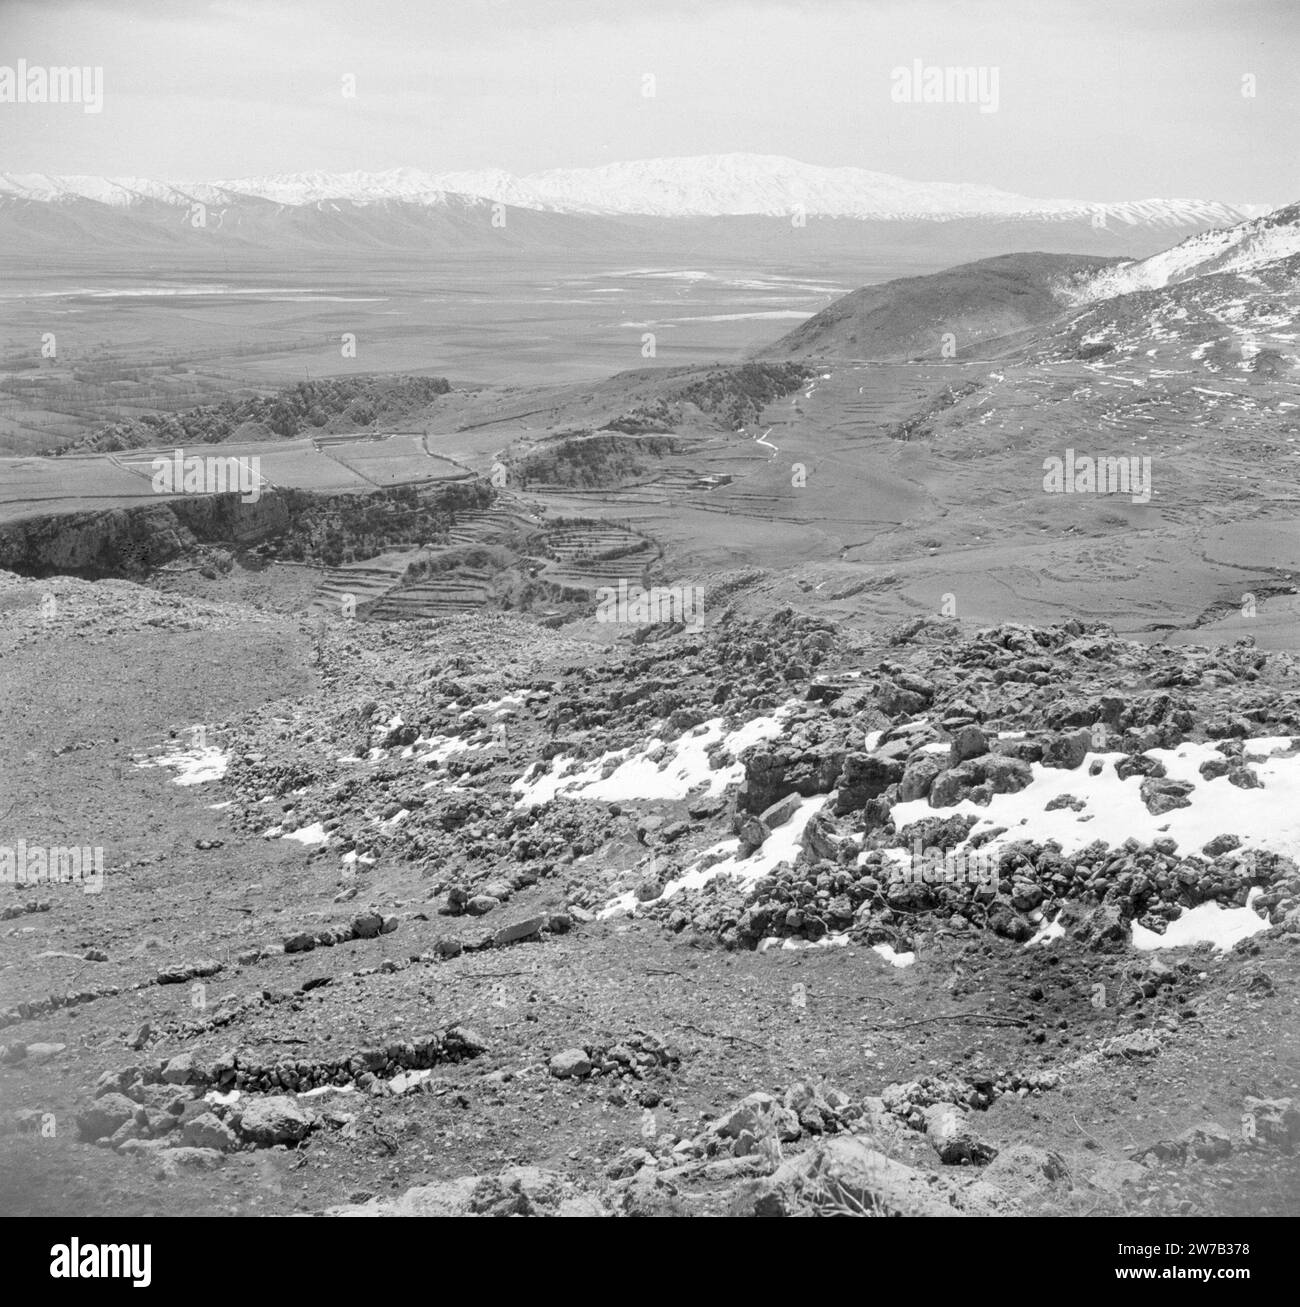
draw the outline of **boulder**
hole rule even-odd
[[[1241,839],[1234,834],[1224,834],[1216,836],[1202,846],[1202,853],[1209,858],[1216,858],[1241,846]]]
[[[1082,936],[1085,946],[1093,951],[1112,952],[1126,947],[1131,937],[1131,926],[1117,903],[1103,903],[1081,925],[1079,932]]]
[[[492,937],[492,944],[498,947],[537,936],[548,923],[548,914],[543,913],[522,918],[498,929]]]
[[[1091,746],[1092,735],[1088,729],[1080,729],[1054,736],[1045,742],[1042,759],[1042,766],[1061,769],[1074,769],[1082,764]]]
[[[383,915],[377,912],[371,911],[361,914],[354,918],[351,928],[355,937],[363,939],[375,938],[380,935],[383,925]]]
[[[905,769],[905,763],[898,750],[881,749],[870,753],[851,752],[844,758],[843,769],[835,783],[837,794],[834,811],[840,815],[863,808],[868,800],[882,795],[890,786],[901,780]]]
[[[119,1093],[112,1092],[101,1095],[77,1116],[77,1125],[80,1136],[83,1140],[92,1141],[112,1135],[124,1124],[133,1120],[138,1106],[135,1102]]]
[[[260,1147],[294,1143],[304,1138],[316,1124],[314,1116],[300,1107],[293,1099],[281,1094],[266,1097],[250,1096],[241,1101],[239,1132],[246,1140]]]
[[[757,1092],[749,1095],[712,1123],[709,1128],[712,1134],[728,1139],[738,1139],[743,1132],[747,1132],[757,1140],[774,1135],[782,1142],[789,1142],[799,1138],[801,1130],[796,1113],[784,1106],[770,1094]]]
[[[1135,776],[1161,778],[1166,777],[1166,769],[1163,763],[1146,753],[1127,755],[1115,761],[1115,770],[1120,779],[1125,780]]]
[[[798,793],[793,793],[784,797],[771,805],[760,814],[758,819],[769,832],[783,825],[794,816],[801,806],[802,798]]]
[[[579,1048],[570,1048],[554,1055],[548,1063],[551,1075],[561,1079],[576,1078],[584,1078],[590,1075],[593,1069],[590,1058],[584,1050]]]
[[[929,803],[931,807],[939,808],[952,806],[966,798],[978,803],[987,804],[990,795],[1017,792],[1030,784],[1033,777],[1031,765],[1023,760],[989,752],[938,775],[929,791]]]
[[[185,1146],[227,1152],[236,1147],[238,1142],[236,1135],[229,1127],[212,1113],[208,1111],[186,1122],[181,1131],[181,1138]]]
[[[1142,781],[1140,789],[1141,798],[1150,813],[1156,816],[1175,809],[1192,806],[1189,796],[1195,787],[1191,782],[1147,777]]]
[[[934,754],[919,754],[907,763],[899,785],[899,797],[901,802],[910,802],[927,796],[936,777],[945,769],[940,757]]]
[[[956,766],[968,760],[989,752],[988,743],[985,733],[978,725],[971,724],[962,727],[956,731],[952,740],[949,757],[951,766]]]
[[[177,1055],[168,1061],[162,1071],[162,1078],[166,1083],[177,1085],[196,1083],[202,1079],[201,1069],[196,1065],[194,1054],[187,1052]]]
[[[998,1150],[978,1137],[972,1126],[968,1114],[950,1103],[935,1103],[925,1110],[925,1130],[928,1141],[943,1163],[983,1165],[997,1156]]]

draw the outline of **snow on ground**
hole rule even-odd
[[[525,694],[519,693],[506,695],[498,699],[462,711],[459,718],[463,721],[469,721],[476,717],[502,717],[514,715],[525,703]]]
[[[769,936],[761,940],[755,950],[759,953],[764,953],[775,948],[784,951],[793,951],[837,947],[846,947],[850,942],[846,933],[827,934],[819,940],[808,940],[790,937]]]
[[[191,786],[209,783],[221,779],[226,773],[230,755],[213,745],[189,750],[174,750],[156,758],[136,760],[135,766],[142,768],[165,767],[178,772],[172,783],[183,786]]]
[[[708,751],[721,744],[735,759],[746,747],[776,737],[793,705],[788,705],[771,716],[757,718],[731,732],[725,731],[723,718],[713,718],[669,744],[654,735],[641,746],[610,752],[587,764],[563,754],[553,759],[548,770],[530,780],[527,773],[511,786],[518,797],[515,807],[536,806],[560,795],[607,801],[653,800],[680,801],[699,786],[707,784],[706,794],[716,797],[730,784],[742,780],[745,768],[738,762],[714,770],[709,767]]]
[[[872,951],[896,968],[902,968],[913,965],[916,959],[916,952],[897,952],[888,944],[882,943],[873,946]]]
[[[437,766],[456,753],[476,751],[486,748],[487,744],[470,742],[461,737],[453,736],[435,736],[431,737],[420,737],[411,745],[402,750],[402,757],[419,757],[421,761],[431,766]]]
[[[1070,771],[1031,764],[1032,784],[1015,794],[994,795],[987,808],[965,801],[947,808],[931,808],[926,798],[894,805],[891,813],[898,828],[925,817],[968,813],[979,818],[972,835],[999,825],[1008,829],[980,850],[991,853],[1016,840],[1058,841],[1064,853],[1071,854],[1098,840],[1116,848],[1131,836],[1146,845],[1163,836],[1176,840],[1180,854],[1200,853],[1202,846],[1219,834],[1237,834],[1243,847],[1300,857],[1300,754],[1277,756],[1279,750],[1291,750],[1289,737],[1260,737],[1243,742],[1245,750],[1264,787],[1250,790],[1234,787],[1225,776],[1207,781],[1198,773],[1201,762],[1223,757],[1211,743],[1186,742],[1173,749],[1153,749],[1147,755],[1164,763],[1168,779],[1193,782],[1189,805],[1154,816],[1140,798],[1141,776],[1121,781],[1114,768],[1122,753],[1089,753],[1081,766]],[[1072,795],[1086,803],[1081,813],[1065,808],[1045,812],[1047,802],[1062,795]],[[1099,776],[1089,776],[1089,765],[1097,758],[1104,763]]]
[[[306,845],[314,845],[326,843],[328,839],[328,835],[320,821],[311,824],[283,834],[282,838],[296,841]]]
[[[756,951],[762,953],[778,948],[782,951],[799,951],[813,949],[846,947],[851,942],[847,933],[833,933],[814,941],[796,938],[767,937],[760,941]],[[904,968],[914,964],[917,956],[914,952],[898,952],[888,943],[873,945],[871,950],[894,968]]]
[[[1197,770],[1205,760],[1223,757],[1211,743],[1186,742],[1173,749],[1153,749],[1147,755],[1164,763],[1168,779],[1193,782],[1189,806],[1153,816],[1141,800],[1139,775],[1121,781],[1113,765],[1126,755],[1118,753],[1089,753],[1079,769],[1051,769],[1032,763],[1033,781],[1017,794],[995,795],[986,809],[965,801],[944,809],[932,809],[926,799],[895,805],[891,812],[899,828],[924,816],[969,813],[980,817],[971,835],[998,825],[1009,828],[977,851],[989,855],[1015,840],[1057,841],[1067,856],[1098,840],[1116,848],[1131,836],[1146,845],[1163,836],[1177,841],[1180,854],[1198,853],[1217,834],[1237,834],[1242,850],[1255,849],[1300,857],[1300,756],[1290,737],[1262,736],[1243,741],[1243,759],[1253,765],[1264,787],[1246,790],[1232,786],[1225,776],[1207,781]],[[1211,901],[1186,910],[1160,936],[1134,922],[1131,942],[1140,950],[1189,946],[1205,941],[1222,950],[1270,927],[1250,906],[1260,890],[1251,890],[1246,907],[1226,909]],[[1050,923],[1042,922],[1027,946],[1049,943],[1065,934],[1058,917]],[[1061,795],[1070,795],[1086,803],[1081,813],[1065,808],[1045,812],[1046,803]],[[1089,764],[1098,757],[1104,763],[1100,775],[1088,775]],[[966,850],[969,839],[954,850],[954,857]]]
[[[1060,923],[1061,912],[1049,924],[1041,914],[1037,912],[1030,917],[1040,922],[1037,931],[1025,944],[1026,948],[1036,945],[1049,943],[1056,939],[1064,936],[1065,928]]]
[[[1254,911],[1253,903],[1262,891],[1258,886],[1249,891],[1246,906],[1224,910],[1218,902],[1207,901],[1185,911],[1175,920],[1170,922],[1164,934],[1160,935],[1143,927],[1136,921],[1132,923],[1132,942],[1135,948],[1144,951],[1189,946],[1208,941],[1219,951],[1227,951],[1240,941],[1270,929],[1269,922]]]
[[[719,876],[727,876],[745,886],[753,885],[783,862],[793,862],[799,851],[799,842],[809,821],[828,802],[834,799],[834,793],[803,799],[791,817],[770,834],[762,846],[746,859],[736,856],[741,845],[738,839],[723,840],[704,852],[692,867],[680,877],[667,883],[657,903],[670,898],[684,889],[697,889]],[[627,891],[608,902],[597,914],[601,919],[634,911],[637,901],[634,891]]]

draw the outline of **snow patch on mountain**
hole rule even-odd
[[[779,156],[734,153],[644,160],[586,168],[549,170],[518,177],[497,168],[434,174],[410,167],[378,172],[303,172],[211,182],[0,173],[0,195],[50,202],[79,197],[122,208],[149,200],[183,207],[195,203],[228,203],[247,196],[289,206],[310,205],[332,200],[363,204],[402,202],[437,207],[463,198],[559,212],[661,216],[792,215],[881,219],[986,217],[1095,220],[1128,225],[1228,224],[1267,212],[1267,206],[1180,199],[1152,199],[1106,204],[1066,199],[1036,199],[970,183],[920,182],[854,167],[822,167]]]
[[[1075,290],[1062,292],[1080,304],[1130,293],[1160,289],[1197,277],[1218,273],[1247,273],[1300,253],[1300,205],[1291,205],[1262,217],[1200,233],[1148,258],[1106,269]]]

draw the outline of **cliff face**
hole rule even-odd
[[[0,527],[0,568],[32,576],[66,573],[87,577],[132,576],[162,564],[198,543],[224,542],[244,546],[289,528],[290,514],[282,496],[271,491],[254,503],[243,503],[237,495],[199,496],[152,503],[136,507],[29,518]]]
[[[105,577],[136,578],[201,544],[220,544],[242,549],[279,536],[299,551],[293,557],[315,556],[331,566],[331,553],[359,545],[370,556],[382,549],[437,538],[462,512],[485,508],[494,494],[486,482],[468,478],[419,488],[401,487],[364,494],[321,495],[295,488],[264,491],[256,502],[245,503],[237,493],[177,497],[124,508],[31,517],[0,526],[0,569],[30,576],[68,574],[90,579]]]

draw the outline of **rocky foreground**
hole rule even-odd
[[[79,1177],[144,1210],[178,1199],[210,1210],[566,1214],[976,1214],[1284,1210],[1295,1201],[1300,1123],[1294,985],[1300,925],[1300,660],[1251,647],[1170,649],[1125,642],[1099,624],[972,630],[935,618],[869,636],[786,610],[761,623],[721,619],[705,633],[656,627],[616,646],[502,617],[399,624],[318,623],[156,594],[130,584],[5,580],[1,675],[23,746],[6,775],[17,800],[6,821],[30,846],[103,830],[107,865],[102,893],[51,882],[6,885],[0,1080],[13,1209],[72,1210]],[[56,694],[98,679],[94,738],[58,718]],[[151,670],[148,693],[119,686],[104,670],[129,660]]]

